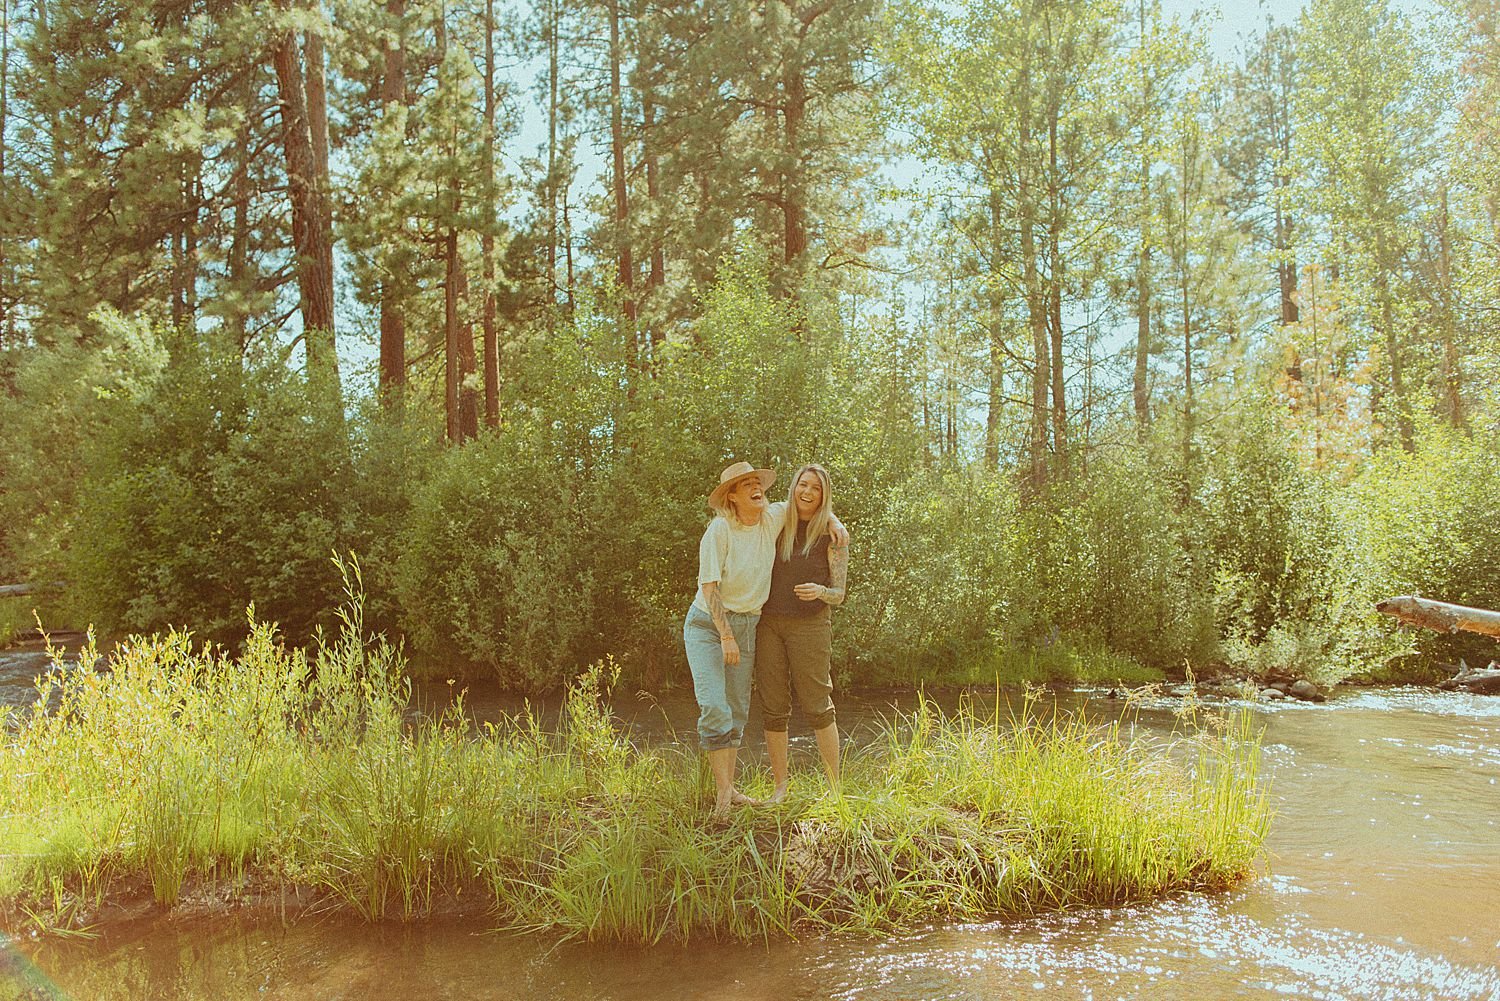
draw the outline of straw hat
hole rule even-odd
[[[757,469],[747,462],[739,461],[721,471],[719,484],[709,495],[708,502],[711,507],[721,508],[726,505],[726,496],[739,481],[751,476],[758,476],[763,490],[768,490],[777,478],[777,474],[771,469]]]

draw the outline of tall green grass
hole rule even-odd
[[[79,670],[40,679],[35,705],[7,721],[0,766],[0,898],[9,921],[54,927],[84,924],[103,902],[146,890],[164,907],[195,890],[253,898],[295,887],[327,906],[382,920],[463,911],[484,915],[499,928],[549,930],[596,940],[642,943],[700,938],[751,940],[830,930],[880,931],[1229,886],[1253,873],[1269,818],[1256,737],[1243,717],[1226,729],[1192,728],[1170,743],[1132,739],[1115,723],[1047,714],[1034,697],[1016,715],[968,704],[946,715],[925,699],[848,757],[843,796],[737,812],[726,825],[707,822],[712,789],[696,751],[681,746],[634,748],[612,719],[602,695],[612,681],[612,664],[596,664],[573,685],[554,733],[526,714],[473,728],[460,703],[437,719],[407,715],[408,690],[398,652],[364,638],[358,600],[349,602],[340,633],[305,653],[279,646],[271,627],[255,622],[242,653],[232,657],[178,633],[127,642],[100,671],[97,650],[87,650]],[[752,773],[751,791],[769,780]]]

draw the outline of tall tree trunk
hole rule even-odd
[[[1438,250],[1436,282],[1440,306],[1438,311],[1441,328],[1442,359],[1440,366],[1442,412],[1453,428],[1464,428],[1467,424],[1462,397],[1459,353],[1456,341],[1456,313],[1454,306],[1448,184],[1444,179],[1439,186]]]
[[[8,205],[10,201],[7,166],[9,109],[9,56],[10,0],[0,0],[0,204]],[[9,286],[7,246],[12,226],[8,211],[0,211],[0,345],[13,340],[12,304],[16,295]]]
[[[547,275],[549,302],[555,303],[558,284],[559,227],[558,222],[558,125],[560,112],[559,41],[561,0],[547,0],[548,34],[547,40],[549,64],[548,75],[548,127],[549,131],[546,192],[548,239],[547,251],[548,271]]]
[[[1149,390],[1149,366],[1151,331],[1150,316],[1151,302],[1150,253],[1147,235],[1143,233],[1137,256],[1136,291],[1137,330],[1132,385],[1132,393],[1138,436],[1143,440],[1151,421]]]
[[[485,402],[485,424],[491,428],[499,428],[499,358],[494,291],[495,273],[495,240],[492,221],[499,215],[496,190],[495,79],[495,54],[493,40],[495,27],[494,0],[485,0],[485,119],[484,128],[485,146],[484,177],[486,208],[486,224],[482,238],[483,274],[483,359]]]
[[[647,246],[649,257],[643,304],[651,302],[665,283],[664,221],[668,218],[661,188],[660,152],[662,144],[657,117],[664,69],[656,25],[638,20],[636,36],[636,78],[641,111],[641,157],[644,166],[648,209]],[[661,307],[645,311],[644,347],[652,361],[656,359],[659,345],[665,334],[665,315]]]
[[[1189,165],[1186,150],[1184,146],[1180,227],[1181,253],[1180,266],[1183,345],[1184,353],[1184,409],[1182,439],[1182,451],[1184,503],[1191,494],[1192,445],[1195,429],[1193,370],[1193,348],[1190,303],[1190,274],[1188,254],[1188,211]]]
[[[184,272],[183,291],[186,322],[195,326],[198,306],[197,283],[199,263],[199,239],[200,213],[204,200],[202,182],[202,157],[195,153],[188,153],[186,160],[186,215],[184,225]]]
[[[406,379],[406,327],[404,307],[394,283],[388,275],[381,278],[379,296],[379,391],[382,404],[398,413],[402,410]],[[388,25],[395,38],[385,41],[381,97],[384,114],[391,114],[393,106],[406,106],[405,59],[405,29],[406,0],[387,0],[385,11]]]
[[[1018,191],[1020,234],[1023,280],[1033,353],[1032,390],[1032,409],[1030,427],[1030,479],[1034,487],[1041,487],[1047,479],[1048,453],[1048,396],[1050,381],[1050,348],[1047,329],[1046,300],[1039,269],[1035,236],[1036,208],[1027,169],[1023,164],[1019,178]],[[1023,125],[1021,148],[1025,148],[1030,140]]]
[[[183,290],[186,267],[185,232],[188,196],[185,163],[179,161],[177,165],[177,193],[180,200],[180,209],[176,223],[171,228],[168,240],[170,263],[169,298],[169,321],[173,330],[182,331],[186,324],[185,294]]]
[[[449,226],[444,237],[444,259],[445,263],[444,296],[445,369],[444,374],[445,431],[447,441],[453,444],[460,443],[464,438],[460,412],[460,349],[458,327],[458,272],[457,230]]]
[[[249,119],[242,123],[237,140],[238,158],[232,184],[232,233],[227,259],[228,285],[241,297],[255,281],[249,266],[249,246],[252,238],[249,215],[249,205],[252,192],[252,185],[249,175],[253,146]],[[226,320],[241,354],[248,350],[248,317],[242,305]]]
[[[334,286],[332,205],[327,94],[325,75],[325,47],[321,30],[309,30],[305,35],[304,41],[308,128],[314,163],[313,185],[317,193],[318,212],[314,218],[318,231],[316,264],[319,286],[328,290],[328,322],[326,328],[326,347],[335,380],[337,375],[334,347],[333,292]],[[310,0],[310,6],[316,8],[317,0]]]
[[[1021,222],[1021,242],[1023,265],[1023,278],[1027,293],[1027,305],[1033,352],[1032,405],[1030,444],[1031,479],[1034,486],[1040,486],[1047,480],[1049,411],[1048,398],[1050,382],[1050,349],[1047,325],[1046,296],[1041,282],[1035,248],[1034,218],[1023,211]]]
[[[1380,314],[1380,322],[1385,341],[1390,377],[1390,398],[1395,411],[1395,423],[1401,448],[1408,452],[1413,450],[1414,429],[1405,389],[1402,348],[1394,314],[1393,296],[1390,287],[1390,275],[1386,265],[1387,257],[1386,237],[1382,234],[1377,240],[1377,252],[1380,261],[1376,275],[1376,291]]]
[[[1280,297],[1280,320],[1283,325],[1299,323],[1299,309],[1296,298],[1297,286],[1297,267],[1287,237],[1289,226],[1282,208],[1278,203],[1275,211],[1276,249],[1278,278]]]
[[[1000,189],[992,187],[989,194],[991,250],[988,265],[990,280],[988,284],[989,334],[989,372],[984,444],[984,460],[986,468],[994,470],[999,468],[999,430],[1003,406],[1003,388],[1005,359],[1004,328],[1005,283],[1001,279],[1002,262],[1006,259],[1004,236],[1008,228],[1004,212],[1004,196]]]
[[[649,87],[642,96],[643,129],[647,194],[654,222],[650,229],[650,260],[646,288],[648,296],[665,285],[665,257],[660,220],[666,217],[662,202],[659,175],[659,158],[657,144],[654,97]],[[659,306],[648,313],[648,330],[650,358],[655,362],[665,333],[665,319]]]
[[[958,410],[957,406],[958,388],[950,372],[945,381],[945,394],[946,434],[945,453],[951,457],[956,457],[958,452]]]
[[[573,234],[570,217],[570,186],[562,189],[562,233],[565,269],[565,302],[568,313],[572,315],[576,309],[576,285]]]
[[[623,308],[628,327],[627,335],[632,363],[637,362],[635,344],[637,311],[634,295],[634,264],[632,258],[629,228],[629,211],[625,170],[625,139],[623,125],[623,99],[621,81],[623,54],[621,42],[620,0],[608,0],[610,80],[610,125],[615,232],[618,281],[624,295]]]
[[[1291,119],[1290,104],[1291,80],[1284,64],[1287,57],[1283,53],[1278,60],[1280,81],[1278,114],[1272,117],[1277,120],[1280,161],[1273,175],[1274,241],[1278,265],[1281,311],[1281,320],[1284,325],[1299,322],[1300,311],[1297,301],[1298,270],[1292,246],[1292,220],[1289,214],[1288,203],[1291,186]]]
[[[471,318],[468,274],[455,244],[455,255],[449,260],[457,290],[454,299],[458,309],[457,322],[457,338],[459,362],[459,420],[461,435],[464,440],[475,439],[478,435],[481,404],[473,377],[476,370],[476,355],[473,325]]]
[[[305,81],[298,49],[297,33],[292,28],[281,29],[271,57],[277,79],[282,121],[282,137],[291,206],[293,249],[296,258],[302,320],[310,381],[324,383],[333,400],[339,396],[337,360],[334,345],[332,254],[328,239],[331,217],[326,197],[326,176],[319,173],[319,160],[314,148]]]
[[[1151,205],[1150,194],[1150,148],[1148,126],[1153,91],[1150,63],[1145,57],[1147,29],[1147,9],[1145,0],[1141,0],[1139,7],[1142,88],[1140,154],[1138,172],[1140,221],[1135,283],[1137,331],[1132,384],[1132,394],[1138,437],[1143,441],[1151,419],[1148,381],[1151,331],[1150,318],[1151,281],[1150,276]]]
[[[1061,302],[1064,268],[1061,256],[1060,233],[1063,223],[1057,144],[1058,108],[1055,102],[1049,106],[1049,171],[1048,248],[1049,264],[1047,320],[1050,334],[1053,443],[1060,474],[1067,477],[1069,462],[1069,444],[1064,361],[1064,334]]]
[[[780,191],[784,222],[781,294],[789,298],[797,298],[803,256],[808,246],[805,185],[802,175],[802,131],[806,113],[807,96],[805,76],[800,63],[800,52],[794,44],[783,78],[784,145],[781,153],[786,165]]]
[[[444,235],[444,257],[445,407],[447,438],[452,443],[460,443],[477,435],[477,404],[469,376],[475,371],[473,333],[464,307],[467,294],[467,276],[460,253],[459,231],[455,222],[461,211],[463,200],[462,181],[456,174],[451,174],[446,185],[447,196],[443,214],[450,220]],[[445,64],[447,51],[446,3],[440,5],[436,25],[436,56],[439,66]],[[455,122],[448,138],[448,151],[450,155],[456,152],[459,141]]]

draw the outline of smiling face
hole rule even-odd
[[[821,479],[814,470],[806,469],[793,486],[792,495],[799,519],[804,521],[809,520],[815,515],[823,503],[824,491]]]
[[[739,521],[745,524],[754,524],[765,510],[767,503],[765,492],[758,475],[751,475],[742,478],[734,483],[727,493],[728,504],[733,508]]]

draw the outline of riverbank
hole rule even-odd
[[[356,612],[342,636],[308,655],[278,647],[269,628],[257,627],[241,657],[217,655],[177,634],[118,649],[111,671],[78,670],[43,677],[36,706],[11,721],[0,767],[6,809],[0,821],[0,899],[10,931],[75,929],[152,908],[345,911],[372,920],[475,914],[495,928],[547,930],[598,941],[763,940],[821,931],[881,932],[1229,886],[1253,874],[1270,816],[1253,737],[1244,718],[1227,729],[1186,729],[1172,742],[1133,740],[1118,721],[969,704],[944,714],[924,700],[849,753],[843,796],[828,796],[804,773],[789,805],[740,809],[722,826],[707,822],[710,785],[696,749],[684,743],[635,748],[603,705],[611,668],[599,664],[570,691],[557,726],[546,729],[528,712],[474,728],[460,698],[442,715],[411,721],[400,661],[389,648],[362,644]],[[745,783],[752,794],[770,792],[767,776],[753,770]]]

